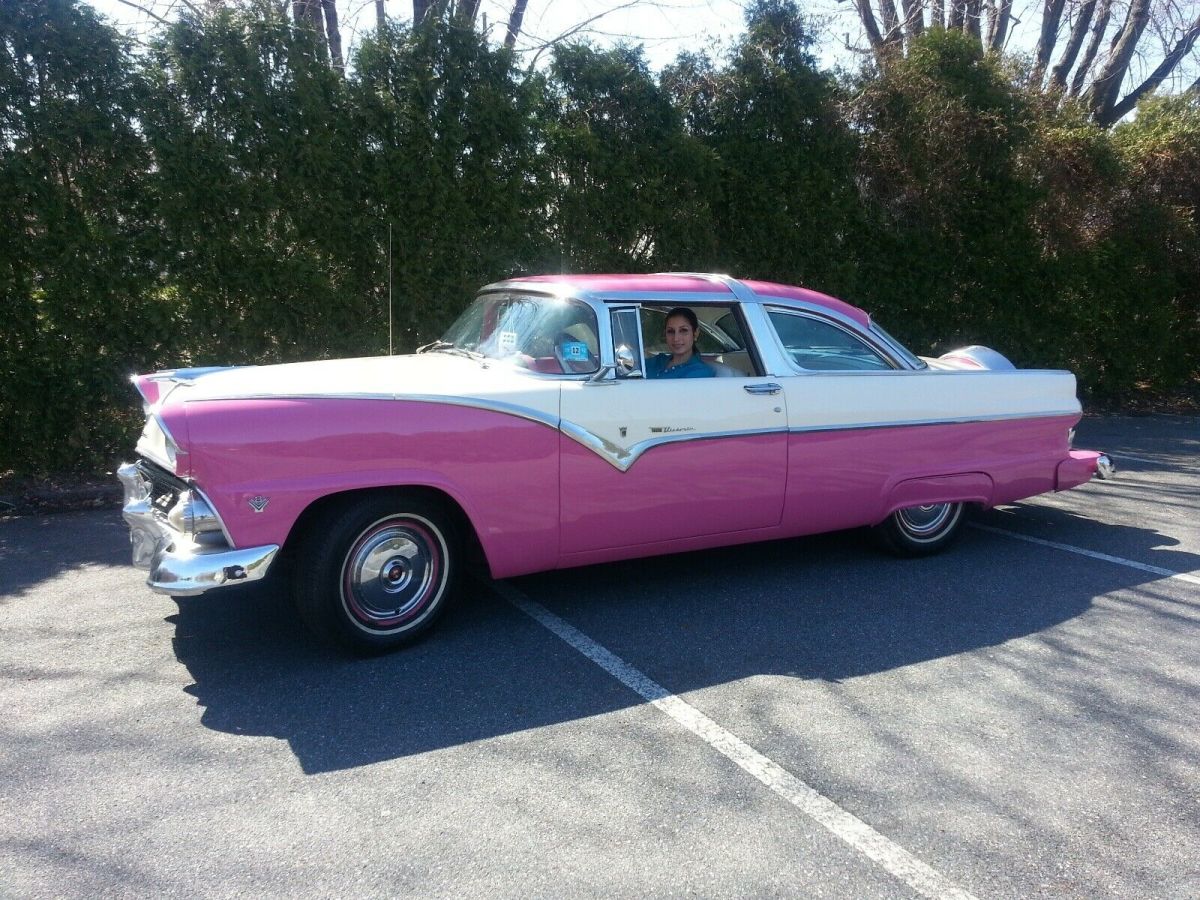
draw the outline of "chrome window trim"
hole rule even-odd
[[[914,371],[900,360],[895,358],[883,346],[846,317],[832,315],[804,309],[798,309],[768,304],[764,304],[764,310],[773,338],[783,355],[784,360],[794,373],[804,375],[819,373],[845,375],[872,374],[889,374],[899,371]],[[773,312],[815,320],[825,323],[858,340],[885,362],[893,367],[889,370],[825,370],[804,368],[795,362],[769,318]]]

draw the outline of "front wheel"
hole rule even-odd
[[[314,522],[297,548],[292,592],[300,615],[317,636],[362,653],[382,652],[410,642],[429,629],[441,614],[453,592],[459,562],[458,541],[449,520],[439,505],[421,497],[390,493],[366,498],[342,509],[330,522]]]
[[[960,502],[947,502],[906,508],[895,511],[883,522],[874,528],[874,532],[881,543],[890,551],[902,556],[922,556],[937,553],[947,548],[959,535],[964,516],[964,504]]]

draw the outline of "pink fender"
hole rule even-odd
[[[345,491],[401,485],[430,487],[445,493],[457,503],[472,522],[495,577],[553,568],[558,560],[558,483],[545,473],[557,471],[559,431],[549,425],[488,410],[391,399],[282,399],[197,401],[185,405],[191,443],[188,470],[220,514],[235,546],[283,545],[300,513],[321,497]]]
[[[994,487],[993,481],[987,474],[978,472],[910,479],[901,482],[892,488],[879,518],[881,521],[899,509],[948,502],[978,503],[986,506],[991,504]]]

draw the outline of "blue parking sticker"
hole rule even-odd
[[[588,358],[588,349],[586,343],[575,341],[562,343],[562,351],[565,359],[573,361],[582,361],[586,362]]]

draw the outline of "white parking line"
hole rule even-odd
[[[1175,571],[1115,556],[1070,545],[1038,538],[1004,529],[972,522],[971,527],[1035,544],[1061,550],[1162,576],[1167,578],[1200,585],[1200,576]]]
[[[1119,460],[1126,460],[1157,465],[1162,464],[1162,460],[1154,460],[1146,458],[1124,454],[1110,453],[1109,457]]]
[[[974,900],[972,895],[835,803],[684,701],[559,617],[508,584],[493,581],[493,588],[509,602],[708,744],[829,831],[919,893],[930,898]]]

